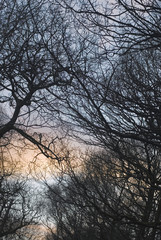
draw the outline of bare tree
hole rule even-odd
[[[90,190],[91,186],[87,187],[89,182],[82,183],[78,184],[75,191],[73,189],[73,196],[76,196],[78,190],[82,197],[82,203],[86,198],[91,205],[91,197],[93,201],[92,205],[95,210],[98,208],[102,215],[106,212],[105,218],[108,223],[110,218],[117,221],[116,225],[126,236],[126,231],[131,235],[131,239],[159,239],[160,233],[160,216],[161,212],[160,207],[160,172],[160,105],[160,64],[158,61],[161,53],[157,50],[146,50],[139,53],[129,53],[125,56],[119,57],[115,65],[109,64],[109,68],[105,75],[105,69],[104,62],[99,61],[94,63],[88,57],[86,62],[79,67],[79,71],[73,71],[74,78],[71,86],[66,93],[66,98],[61,104],[70,120],[70,124],[74,125],[77,136],[82,138],[86,143],[95,145],[103,148],[111,154],[111,160],[106,162],[106,167],[110,163],[111,167],[115,172],[113,179],[113,183],[117,188],[116,195],[112,195],[109,202],[107,197],[103,197],[104,190],[99,190],[97,181],[93,182],[95,191],[93,196]],[[94,204],[102,197],[104,206],[108,209],[104,211]],[[112,201],[117,205],[111,206]],[[97,158],[98,163],[102,158]],[[89,68],[84,69],[85,64]],[[91,176],[96,172],[95,168]],[[91,64],[87,65],[88,60]],[[105,184],[108,181],[104,179]],[[77,184],[77,179],[74,183]]]
[[[72,13],[76,22],[81,26],[82,26],[95,35],[99,36],[102,47],[106,52],[112,51],[111,53],[118,52],[118,50],[123,53],[130,49],[135,51],[138,50],[156,48],[160,49],[160,41],[161,37],[160,20],[161,8],[160,1],[156,0],[152,1],[123,0],[109,1],[108,2],[102,1],[87,0],[73,1],[58,1],[65,8],[69,9]],[[112,49],[109,49],[108,45],[113,44]]]
[[[70,41],[70,33],[67,19],[64,13],[57,6],[55,2],[52,3],[41,0],[42,1],[10,1],[6,0],[0,2],[1,16],[0,45],[0,70],[1,80],[0,84],[1,98],[0,102],[2,106],[6,111],[7,117],[0,127],[0,137],[4,140],[8,133],[16,133],[36,146],[47,156],[57,157],[53,149],[53,144],[52,140],[47,143],[45,138],[43,142],[42,134],[36,130],[45,127],[53,127],[58,126],[56,120],[59,113],[59,106],[57,102],[57,92],[61,91],[60,87],[66,88],[71,82],[70,76],[67,75],[68,69],[68,56],[65,50]],[[49,119],[50,111],[48,107],[49,102],[52,107],[52,112],[56,112],[53,120]]]
[[[54,140],[44,139],[43,135],[37,131],[36,127],[55,127],[57,123],[65,123],[74,130],[73,135],[82,139],[87,143],[103,148],[106,152],[107,161],[99,163],[103,156],[92,157],[94,161],[84,168],[87,173],[76,176],[72,168],[67,179],[59,179],[60,188],[48,189],[55,195],[51,207],[55,209],[54,216],[57,222],[58,237],[71,239],[75,236],[85,236],[79,234],[81,229],[91,229],[90,222],[96,227],[95,237],[103,239],[103,232],[112,238],[112,229],[119,236],[128,239],[127,232],[132,239],[159,239],[160,231],[161,198],[160,193],[161,174],[160,165],[161,129],[160,68],[160,6],[158,1],[117,1],[108,7],[104,1],[100,4],[96,1],[70,1],[39,1],[6,1],[1,2],[2,20],[0,57],[1,77],[1,105],[11,111],[1,123],[0,134],[3,147],[10,139],[9,135],[15,133],[37,146],[42,153],[49,157],[60,160],[55,152]],[[107,177],[103,174],[109,163],[111,173],[107,169]],[[115,58],[111,58],[110,53],[114,53]],[[115,55],[119,52],[123,55]],[[96,169],[95,164],[100,171]]]
[[[129,158],[125,157],[119,158],[116,154],[108,152],[93,154],[86,158],[81,169],[77,173],[69,163],[68,170],[55,181],[55,184],[47,184],[48,189],[47,193],[48,205],[47,210],[50,220],[54,225],[51,239],[108,239],[160,239],[160,194],[159,185],[153,183],[158,167],[158,165],[153,172],[148,170],[147,158],[151,155],[151,164],[155,165],[158,161],[155,154],[148,149],[146,155],[139,149],[133,148],[133,155],[124,145],[124,149],[129,153]]]
[[[0,161],[1,165],[0,170],[0,238],[5,237],[5,239],[16,239],[16,237],[22,229],[26,229],[24,228],[30,226],[37,224],[38,220],[38,212],[36,208],[33,203],[33,199],[31,196],[31,191],[29,187],[28,185],[27,187],[27,180],[25,179],[19,179],[9,167],[5,165],[5,160],[4,156],[1,155]]]

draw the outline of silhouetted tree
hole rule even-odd
[[[68,171],[64,172],[64,176],[58,179],[55,185],[46,184],[48,188],[47,197],[49,203],[47,209],[50,221],[55,225],[51,239],[103,239],[107,240],[116,239],[159,239],[161,234],[160,229],[160,195],[159,184],[154,186],[152,180],[155,176],[158,166],[153,173],[148,170],[148,166],[147,159],[151,150],[149,149],[146,155],[138,149],[132,149],[135,150],[132,157],[131,151],[129,151],[131,161],[125,157],[121,159],[115,154],[107,152],[95,154],[84,160],[84,165],[77,174],[69,164]],[[159,161],[155,156],[155,163]],[[151,157],[154,158],[154,156],[151,151]]]
[[[51,206],[49,213],[56,223],[56,231],[52,238],[73,239],[85,239],[84,231],[88,238],[105,239],[140,239],[159,240],[161,234],[160,229],[161,202],[160,189],[161,179],[160,154],[161,140],[160,57],[160,15],[161,9],[159,1],[117,1],[110,3],[86,0],[75,1],[57,0],[52,2],[38,1],[9,1],[5,0],[0,5],[2,16],[0,20],[2,22],[0,46],[1,91],[2,95],[1,99],[2,109],[6,107],[12,111],[2,121],[0,131],[1,145],[9,144],[10,138],[9,134],[16,134],[36,145],[45,156],[60,160],[55,152],[54,140],[45,139],[43,135],[33,129],[47,126],[55,127],[56,123],[67,124],[74,136],[91,145],[99,147],[105,151],[104,155],[93,155],[86,159],[83,171],[77,175],[69,164],[68,172],[63,173],[57,181],[57,186],[49,186],[48,196]]]
[[[64,0],[58,2],[71,12],[74,17],[75,21],[75,25],[85,28],[87,31],[91,32],[95,35],[99,36],[100,40],[100,46],[105,54],[111,52],[112,54],[120,52],[124,53],[128,50],[141,51],[139,50],[147,49],[156,48],[160,49],[161,33],[160,25],[161,7],[160,1],[156,0],[151,1],[123,0],[107,1],[91,0],[80,0],[76,2],[73,0],[68,1]],[[112,43],[113,48],[109,48]],[[91,40],[90,44],[93,42]]]
[[[37,128],[52,127],[57,126],[56,119],[59,114],[59,108],[56,95],[60,90],[60,86],[66,88],[71,82],[70,77],[65,73],[69,71],[68,56],[66,52],[66,48],[70,41],[70,35],[68,23],[65,16],[57,6],[55,2],[52,3],[44,1],[25,1],[5,0],[0,3],[1,16],[0,21],[1,25],[0,36],[0,74],[1,80],[0,85],[1,97],[0,102],[3,109],[6,109],[7,116],[0,127],[0,138],[7,139],[7,134],[16,133],[23,139],[25,139],[36,146],[44,155],[58,159],[54,151],[53,140],[47,141],[39,131],[37,133]],[[52,122],[49,118],[50,112],[48,108],[48,103],[52,103],[52,112],[55,112],[55,116]]]
[[[89,176],[93,177],[98,170],[95,168],[83,178],[83,180],[72,175],[71,180],[77,187],[70,187],[72,194],[69,196],[81,196],[84,203],[87,198],[87,205],[92,203],[93,213],[86,213],[86,216],[94,216],[94,211],[101,215],[105,215],[104,219],[109,225],[110,220],[114,221],[119,231],[119,236],[130,236],[130,239],[160,239],[160,217],[161,213],[160,204],[160,184],[161,180],[160,159],[160,100],[160,63],[158,62],[160,55],[159,50],[146,50],[139,53],[129,53],[124,56],[119,57],[113,72],[109,68],[109,75],[104,75],[104,71],[101,72],[101,65],[95,70],[90,67],[85,75],[83,68],[78,72],[75,72],[75,78],[70,89],[66,93],[66,99],[63,103],[65,113],[68,108],[68,116],[71,120],[70,124],[75,126],[75,131],[79,133],[78,137],[83,139],[86,143],[96,145],[105,149],[110,158],[106,163],[101,162],[103,168],[110,166],[111,173],[114,171],[112,185],[107,185],[108,179],[104,178],[101,183],[106,185],[106,192],[108,187],[114,186],[114,196],[112,190],[109,191],[110,200],[103,194],[105,189],[99,188],[99,178],[91,183]],[[96,157],[96,167],[100,161],[101,157]],[[100,202],[108,208],[102,211]],[[100,175],[104,176],[102,168]],[[106,224],[106,232],[109,228]],[[95,62],[92,66],[96,66]],[[84,209],[82,205],[80,209]],[[106,177],[109,177],[109,172]]]
[[[13,170],[10,166],[6,166],[5,158],[1,153],[0,162],[0,217],[0,239],[3,239],[4,236],[6,240],[7,239],[15,239],[20,233],[20,231],[25,233],[25,227],[31,226],[37,224],[38,218],[38,212],[33,202],[33,197],[31,197],[31,193],[30,188],[27,184],[27,180],[23,179],[19,179],[19,177],[14,174]]]

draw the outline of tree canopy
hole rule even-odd
[[[47,184],[46,198],[49,203],[47,212],[57,228],[52,233],[47,235],[47,239],[59,239],[63,240],[72,239],[137,239],[159,240],[161,234],[160,230],[161,222],[161,197],[160,193],[161,179],[160,153],[161,141],[161,68],[160,64],[161,48],[161,29],[160,25],[161,13],[160,1],[156,0],[152,1],[122,0],[111,1],[83,0],[52,0],[31,0],[27,1],[17,0],[3,0],[0,4],[1,13],[0,46],[0,87],[1,95],[0,102],[1,106],[0,135],[2,149],[6,149],[14,142],[19,142],[16,147],[20,148],[29,142],[48,158],[58,163],[60,174],[53,185]],[[81,166],[79,170],[73,167],[69,152],[64,153],[56,151],[56,140],[59,129],[66,131],[65,135],[77,141],[93,147],[94,151],[89,153],[84,157],[80,157]]]

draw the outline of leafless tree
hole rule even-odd
[[[105,221],[109,223],[111,219],[115,220],[117,228],[126,236],[128,231],[132,239],[159,239],[160,235],[160,216],[161,212],[160,207],[160,183],[161,179],[160,160],[160,69],[158,60],[161,53],[157,50],[145,50],[139,53],[130,52],[124,56],[119,57],[113,69],[111,64],[108,70],[108,76],[103,65],[99,62],[88,65],[88,71],[84,71],[83,65],[79,67],[79,71],[73,73],[74,79],[71,86],[66,93],[66,100],[62,101],[62,106],[70,121],[75,127],[75,131],[78,137],[83,139],[86,143],[95,145],[101,147],[109,153],[110,152],[110,159],[105,165],[101,162],[103,169],[110,164],[110,170],[114,172],[113,182],[116,195],[111,195],[110,201],[103,195],[104,190],[98,187],[98,183],[99,179],[90,185],[88,181],[83,184],[75,180],[76,188],[72,187],[73,191],[73,196],[81,195],[83,203],[87,199],[87,205],[90,204],[92,199],[93,208],[103,215],[106,211]],[[107,211],[103,210],[98,207],[99,203],[95,204],[100,197],[103,205],[107,206]],[[91,174],[91,177],[97,172],[96,167]],[[91,190],[93,185],[95,191],[92,196]],[[101,184],[108,182],[105,177]],[[75,175],[72,175],[71,180],[75,179]],[[102,159],[98,157],[96,162]],[[91,64],[91,59],[87,59]],[[110,204],[115,202],[115,206]],[[91,212],[89,215],[94,216]]]
[[[135,51],[138,50],[156,48],[160,49],[161,32],[160,25],[160,20],[161,8],[160,1],[156,0],[152,1],[123,0],[107,1],[81,0],[77,2],[73,0],[69,1],[64,0],[62,1],[57,1],[65,8],[71,11],[77,24],[81,26],[87,30],[100,37],[100,42],[105,51],[105,52],[109,52],[110,48],[106,46],[111,44],[113,45],[112,52],[115,53],[119,51],[123,53],[130,49]]]
[[[1,163],[0,170],[0,239],[3,239],[4,236],[6,240],[7,239],[16,239],[16,237],[20,232],[25,231],[25,227],[28,227],[37,224],[38,220],[38,212],[36,208],[33,203],[33,197],[31,197],[31,192],[29,186],[27,186],[27,180],[23,179],[19,179],[14,173],[11,168],[5,166],[5,159],[1,154],[0,163]]]
[[[72,239],[75,235],[82,237],[85,235],[80,235],[80,229],[91,229],[89,222],[96,228],[95,238],[102,239],[105,230],[105,236],[115,237],[110,235],[112,231],[123,239],[128,236],[132,239],[160,239],[160,230],[161,198],[160,194],[161,174],[160,159],[161,133],[160,64],[160,14],[161,10],[159,1],[116,1],[108,5],[104,2],[86,0],[86,1],[57,1],[6,1],[1,1],[2,22],[0,47],[1,89],[2,95],[1,99],[2,109],[5,107],[11,111],[2,121],[0,131],[3,147],[10,139],[7,134],[17,134],[37,146],[42,153],[49,157],[60,160],[55,152],[53,139],[49,142],[35,127],[55,127],[59,123],[66,123],[73,131],[73,135],[82,139],[86,143],[103,148],[107,155],[102,160],[102,156],[92,157],[86,163],[85,172],[77,176],[72,169],[68,174],[68,178],[59,179],[58,187],[50,189],[52,208],[56,210],[53,217],[57,220],[58,237]]]
[[[153,183],[158,167],[155,168],[155,171],[148,171],[147,160],[151,152],[151,165],[159,161],[149,148],[145,156],[144,150],[136,149],[133,149],[133,158],[130,150],[129,157],[131,161],[125,157],[121,159],[112,153],[106,152],[94,154],[84,160],[84,164],[77,174],[70,164],[67,172],[55,181],[55,184],[47,184],[48,189],[47,194],[48,203],[47,206],[50,221],[55,225],[51,239],[106,239],[135,239],[160,239],[160,194],[159,185]]]
[[[37,1],[25,1],[5,0],[0,2],[1,16],[0,21],[2,26],[0,32],[1,39],[0,42],[0,74],[1,80],[0,85],[1,97],[0,101],[2,108],[6,110],[6,117],[0,127],[0,137],[4,140],[8,133],[16,133],[36,146],[43,154],[57,158],[56,154],[54,153],[52,140],[47,142],[42,136],[40,128],[47,127],[58,127],[56,120],[59,113],[59,106],[57,102],[57,92],[61,91],[60,87],[66,88],[71,82],[71,77],[65,73],[69,71],[68,60],[68,56],[65,49],[70,42],[70,36],[69,25],[66,17],[57,6],[55,2],[51,3],[43,0]],[[48,107],[49,102],[52,107],[52,112],[55,112],[55,118],[49,120],[50,111]]]

